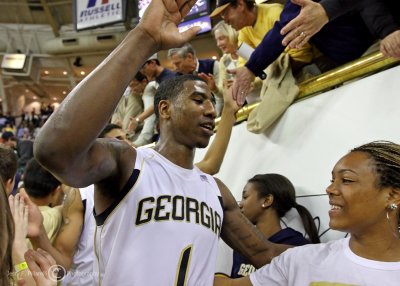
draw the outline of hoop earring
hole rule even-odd
[[[399,234],[397,230],[398,227],[395,228],[395,230],[392,229],[391,222],[389,215],[389,211],[397,211],[398,206],[396,204],[392,203],[387,206],[386,216],[389,227],[392,231],[393,234],[395,238],[399,238]]]

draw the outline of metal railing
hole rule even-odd
[[[299,84],[299,94],[294,102],[300,101],[342,84],[348,81],[375,73],[393,66],[400,63],[400,59],[388,58],[384,56],[381,52],[375,52],[334,69],[320,75],[307,80]],[[242,107],[236,114],[236,122],[246,121],[250,113],[259,103],[258,102]],[[215,125],[217,129],[220,119],[220,117],[215,120]]]

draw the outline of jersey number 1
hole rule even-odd
[[[192,251],[192,245],[188,245],[188,246],[184,248],[181,252],[180,259],[178,265],[174,286],[186,286],[187,280],[187,276],[190,264],[190,262]]]

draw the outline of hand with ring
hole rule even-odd
[[[232,94],[234,101],[235,99],[237,103],[240,107],[244,104],[246,97],[250,91],[251,89],[251,83],[255,80],[255,75],[246,67],[244,66],[237,69],[236,70],[236,76],[232,89]]]
[[[309,39],[319,31],[329,20],[325,10],[320,4],[311,0],[290,0],[295,4],[301,6],[301,10],[298,16],[289,22],[286,26],[281,29],[281,34],[286,36],[282,41],[282,45],[287,46],[291,48],[300,48],[309,41]]]

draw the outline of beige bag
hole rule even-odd
[[[266,70],[267,78],[263,83],[260,96],[261,100],[260,104],[250,113],[247,122],[247,130],[254,133],[261,133],[269,127],[279,118],[295,99],[299,93],[299,89],[297,85],[290,66],[290,58],[288,54],[282,53],[279,58],[270,65]]]

